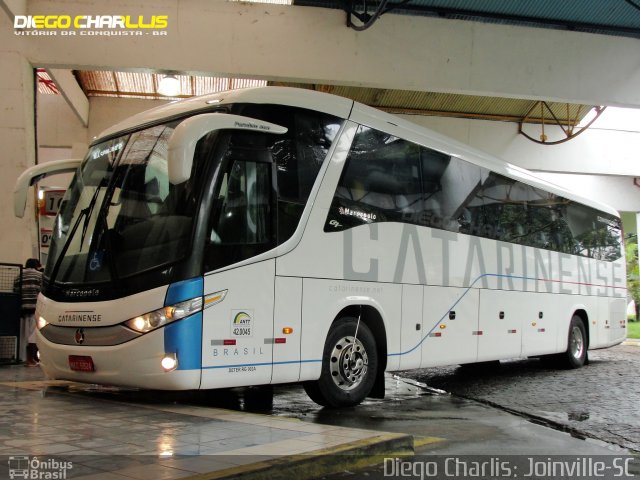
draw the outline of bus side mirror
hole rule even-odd
[[[75,172],[81,164],[82,159],[67,159],[48,162],[30,167],[18,177],[14,189],[14,215],[19,218],[23,217],[26,206],[28,191],[30,186],[46,177],[57,174]]]
[[[177,126],[169,139],[168,146],[168,177],[171,184],[176,185],[186,181],[190,178],[196,146],[200,139],[214,130],[230,129],[256,131],[274,134],[283,134],[287,132],[287,128],[267,122],[237,115],[218,113],[208,113],[194,116],[183,121]]]

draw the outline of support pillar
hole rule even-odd
[[[13,191],[16,179],[27,168],[35,164],[36,155],[35,150],[34,78],[32,66],[20,53],[13,51],[5,51],[0,48],[0,121],[0,189],[4,201],[0,203],[0,235],[2,239],[0,253],[0,262],[17,263],[23,264],[26,258],[37,257],[37,243],[38,239],[35,220],[34,196],[30,194],[24,219],[19,219],[13,216]]]

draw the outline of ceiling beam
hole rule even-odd
[[[62,69],[52,69],[50,68],[45,70],[54,82],[65,101],[86,128],[88,126],[89,116],[89,103],[88,99],[80,87],[74,75],[70,70]]]
[[[598,105],[610,105],[640,108],[640,50],[637,39],[573,32],[404,15],[385,14],[372,30],[357,32],[344,27],[344,12],[340,10],[237,2],[156,0],[124,1],[115,12],[106,2],[86,2],[78,0],[28,0],[28,11],[43,14],[88,15],[168,15],[167,36],[142,35],[134,37],[74,36],[16,36],[4,17],[0,26],[0,43],[22,54],[34,65],[57,68],[117,70],[166,71],[308,83],[321,83],[417,91],[427,91]]]
[[[0,0],[0,6],[5,12],[8,17],[13,21],[14,16],[19,15],[27,15],[27,0]]]

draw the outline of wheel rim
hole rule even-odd
[[[362,383],[366,375],[368,366],[368,356],[365,348],[359,339],[355,339],[351,335],[340,339],[333,348],[330,359],[330,371],[333,382],[341,389],[347,391],[355,388]]]
[[[571,344],[571,352],[572,356],[576,359],[580,359],[582,357],[584,350],[584,339],[582,331],[578,326],[572,326],[572,333],[570,342]]]

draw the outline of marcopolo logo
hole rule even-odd
[[[50,458],[42,460],[37,457],[31,458],[27,456],[10,456],[8,460],[9,476],[10,480],[21,478],[27,480],[66,480],[68,477],[68,473],[73,467],[72,462],[53,459]]]
[[[232,316],[231,335],[234,337],[252,337],[253,310],[232,310]]]
[[[14,34],[22,36],[56,35],[69,36],[131,36],[152,35],[166,35],[169,22],[168,15],[86,15],[16,15],[14,19]]]

